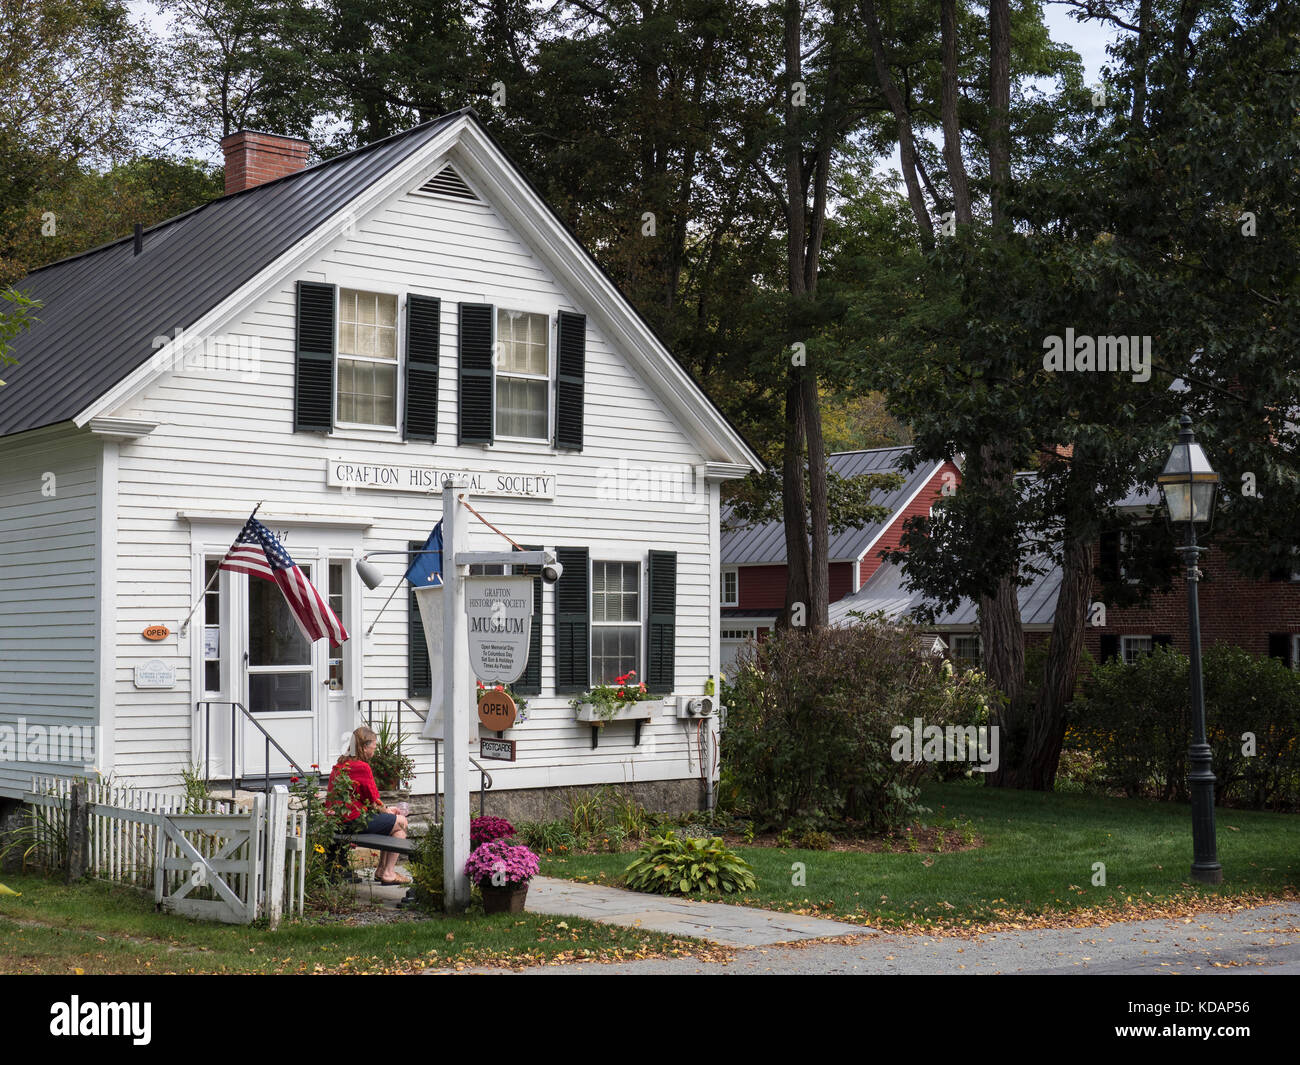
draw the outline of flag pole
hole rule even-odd
[[[204,601],[205,596],[219,576],[220,572],[220,566],[218,566],[183,621],[178,631],[178,636],[185,636],[190,620],[200,604]],[[259,501],[250,515],[248,521],[252,520],[265,501]]]
[[[394,586],[394,587],[379,613],[364,634],[368,637],[373,633],[375,627],[390,603],[395,596],[396,592],[401,588],[405,577]]]

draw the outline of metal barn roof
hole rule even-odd
[[[828,460],[829,467],[840,476],[849,477],[867,473],[901,472],[905,478],[900,488],[883,496],[873,497],[873,501],[889,508],[891,516],[886,521],[848,530],[830,537],[828,559],[832,561],[857,560],[894,519],[897,513],[938,469],[940,463],[925,463],[910,472],[903,469],[902,462],[911,450],[908,446],[833,453]],[[748,564],[778,564],[787,561],[783,522],[778,521],[731,531],[725,530],[731,507],[723,507],[722,514],[721,562],[725,565]]]
[[[830,604],[829,621],[831,625],[852,625],[856,620],[848,616],[852,611],[868,615],[882,611],[888,620],[895,621],[909,617],[927,601],[923,593],[907,589],[902,568],[891,562],[885,561],[859,591]],[[1049,560],[1040,557],[1031,560],[1034,567],[1042,570],[1027,586],[1020,588],[1018,596],[1022,626],[1048,626],[1052,624],[1061,581],[1061,568]],[[932,628],[975,626],[977,622],[977,607],[973,600],[963,599],[954,610],[938,614]]]

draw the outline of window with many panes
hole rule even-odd
[[[1151,653],[1154,646],[1153,636],[1121,636],[1121,650],[1123,661],[1127,664],[1135,664],[1141,655]]]
[[[205,565],[203,668],[204,672],[203,686],[205,693],[219,694],[222,688],[221,669],[221,578],[219,574],[220,559],[207,559]]]
[[[738,606],[738,570],[733,569],[723,569],[721,573],[721,606]]]
[[[593,562],[591,588],[591,684],[612,683],[616,678],[635,670],[640,676],[641,627],[640,604],[640,565],[634,562]]]
[[[951,638],[951,656],[955,664],[965,668],[975,668],[979,666],[981,649],[980,638],[979,634],[954,634]]]
[[[549,440],[549,409],[550,363],[549,316],[542,314],[498,309],[496,336],[497,344],[496,387],[496,435],[500,437]]]
[[[337,422],[389,428],[397,427],[397,299],[396,295],[340,289],[338,315]]]
[[[345,617],[344,602],[344,586],[347,562],[332,560],[329,564],[329,606],[341,620]],[[345,685],[343,646],[331,643],[328,652],[328,663],[329,667],[328,686],[331,691],[342,691]]]

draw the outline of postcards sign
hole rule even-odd
[[[327,483],[332,487],[426,493],[441,491],[443,480],[448,477],[465,478],[469,483],[468,494],[474,496],[491,496],[549,500],[555,498],[556,478],[553,473],[509,471],[470,471],[431,465],[408,465],[389,463],[369,463],[362,460],[331,458],[327,466]]]

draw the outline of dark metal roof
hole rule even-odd
[[[145,230],[142,254],[135,256],[131,236],[33,272],[14,287],[43,303],[31,328],[15,339],[11,353],[20,363],[5,369],[6,387],[0,388],[0,437],[69,420],[150,359],[154,337],[187,328],[452,122],[468,112],[466,108],[296,173],[222,198]]]
[[[884,522],[847,530],[830,538],[828,557],[830,561],[856,560],[888,526],[900,510],[933,474],[940,464],[932,462],[923,463],[910,473],[901,465],[911,450],[905,446],[861,451],[833,453],[828,460],[829,467],[840,476],[849,477],[867,473],[901,472],[904,478],[901,487],[895,491],[875,496],[872,501],[889,508],[891,517]],[[724,507],[722,513],[721,562],[726,565],[785,563],[786,550],[783,522],[777,521],[732,531],[724,529],[732,508]]]
[[[829,621],[831,625],[853,625],[855,620],[847,615],[859,611],[867,616],[881,611],[891,622],[909,617],[926,602],[924,594],[907,589],[902,568],[886,560],[859,591],[830,604]],[[1061,567],[1039,556],[1030,563],[1043,571],[1032,578],[1030,584],[1019,589],[1018,596],[1022,626],[1052,625],[1061,579]],[[931,627],[972,626],[977,625],[977,607],[974,601],[963,599],[954,610],[939,613]]]

